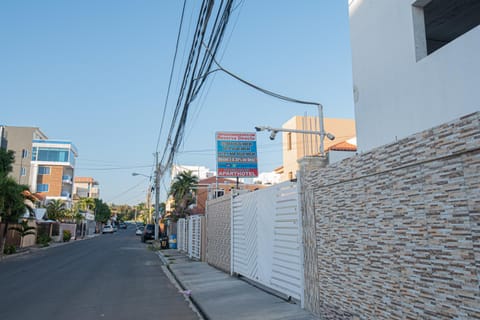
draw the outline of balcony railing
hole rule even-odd
[[[67,175],[63,175],[65,176],[62,176],[62,183],[72,184],[73,182],[72,177]]]

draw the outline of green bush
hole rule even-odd
[[[70,241],[71,237],[71,231],[67,230],[63,230],[63,241],[66,242]]]
[[[42,233],[37,236],[37,243],[44,247],[45,247],[49,246],[49,242],[52,240],[47,234],[43,233]]]
[[[8,255],[16,253],[16,247],[12,245],[6,245],[4,248],[4,254]]]

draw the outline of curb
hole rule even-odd
[[[165,266],[162,269],[170,275],[170,279],[175,281],[176,285],[183,290],[187,289],[177,276],[175,274],[170,267],[170,264],[163,254],[159,251],[156,251],[157,255]],[[184,294],[185,299],[186,299],[194,306],[195,310],[201,317],[201,319],[205,320],[209,320],[210,319],[207,315],[206,313],[194,298],[192,295],[188,295],[188,296]]]
[[[98,237],[101,234],[98,234],[91,236],[80,239],[71,240],[66,242],[53,242],[47,246],[43,247],[37,247],[33,246],[27,247],[28,248],[24,251],[13,254],[7,255],[2,255],[4,256],[0,259],[0,263],[3,261],[13,258],[20,257],[37,252],[47,250],[53,248],[62,246],[79,241],[88,240]]]

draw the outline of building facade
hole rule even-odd
[[[47,136],[37,127],[0,126],[0,147],[4,149],[14,151],[15,155],[15,160],[13,164],[13,169],[10,175],[12,177],[20,184],[26,184],[31,187],[30,181],[31,169],[31,158],[33,147],[33,140],[46,140]]]
[[[99,183],[94,178],[90,177],[75,177],[74,180],[73,190],[73,194],[79,197],[80,198],[94,198],[98,199],[100,195]]]
[[[288,132],[282,132],[283,146],[283,174],[281,180],[283,181],[295,179],[298,168],[298,160],[308,156],[318,155],[320,148],[320,136],[315,134],[304,134]],[[329,133],[333,134],[335,137],[334,141],[327,139],[324,140],[324,150],[328,152],[329,148],[334,145],[355,137],[355,120],[351,119],[346,119],[324,118],[324,130]],[[313,131],[319,131],[318,117],[309,116],[305,117],[301,116],[295,116],[283,124],[282,128],[287,129]]]
[[[52,140],[33,140],[32,150],[30,184],[32,192],[37,192],[44,196],[47,201],[51,199],[60,199],[65,201],[68,207],[72,202],[75,162],[78,155],[77,148],[70,141]]]
[[[209,168],[203,166],[199,166],[181,165],[177,164],[172,166],[171,172],[171,176],[172,180],[179,174],[183,172],[191,171],[193,175],[198,177],[200,180],[215,176],[215,172],[210,170]]]
[[[477,55],[480,50],[480,1],[430,0],[350,0],[349,6],[355,113],[357,124],[358,149],[362,152],[393,142],[412,134],[452,120],[479,110],[480,106],[478,99],[478,83],[480,71],[480,60]]]

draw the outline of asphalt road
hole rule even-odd
[[[157,319],[199,319],[183,296],[162,271],[161,261],[153,251],[149,250],[146,245],[141,243],[139,237],[134,235],[134,228],[125,230],[120,230],[114,234],[106,234],[92,239],[79,241],[37,251],[23,256],[10,258],[0,262],[0,319],[44,320],[109,319],[115,320],[128,319],[150,320]]]

